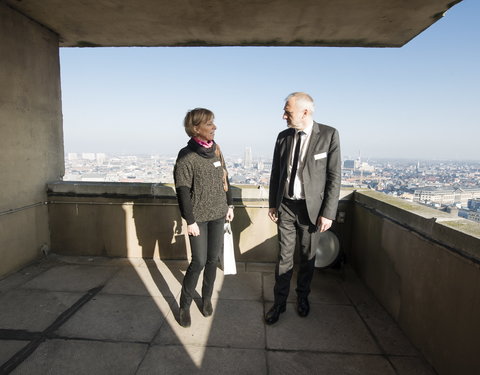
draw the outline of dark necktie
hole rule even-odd
[[[301,145],[301,138],[304,133],[305,132],[301,131],[297,133],[297,140],[294,152],[294,155],[290,177],[289,187],[288,192],[289,197],[292,197],[294,193],[294,186],[298,164],[299,156]]]

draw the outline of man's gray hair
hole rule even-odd
[[[292,98],[296,98],[296,104],[301,106],[302,108],[310,110],[308,111],[313,114],[315,110],[314,101],[312,97],[308,94],[303,92],[294,92],[287,96],[288,97],[284,100],[287,102]]]

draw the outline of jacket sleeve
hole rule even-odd
[[[337,210],[341,184],[341,157],[339,135],[336,128],[332,134],[328,155],[329,153],[326,175],[326,183],[324,193],[324,197],[319,215],[332,220],[335,219]]]
[[[193,181],[193,171],[190,165],[180,158],[178,158],[174,168],[174,178],[177,197],[181,214],[181,215],[186,221],[188,225],[195,223],[195,219],[193,213],[193,207],[191,197],[191,189]]]
[[[278,190],[280,183],[279,179],[280,177],[280,137],[277,137],[273,156],[271,174],[270,178],[269,191],[269,208],[277,208],[278,206],[277,202]]]
[[[228,189],[226,193],[226,197],[227,203],[229,206],[233,205],[233,200],[231,187],[227,174],[227,181]]]
[[[176,192],[180,210],[181,211],[181,215],[186,221],[188,225],[195,223],[195,219],[193,213],[193,209],[190,194],[190,188],[183,186],[176,188]]]

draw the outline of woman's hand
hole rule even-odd
[[[200,231],[198,226],[196,222],[187,226],[187,231],[188,235],[194,236],[198,236],[200,235]]]
[[[232,221],[234,217],[234,209],[230,207],[229,206],[226,217],[226,221]]]

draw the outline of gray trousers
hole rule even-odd
[[[309,219],[305,200],[294,200],[284,199],[278,211],[278,221],[279,255],[275,273],[274,300],[276,305],[285,304],[290,290],[290,283],[293,273],[294,257],[297,241],[299,241],[300,259],[300,265],[297,277],[297,284],[296,291],[298,297],[307,297],[310,292],[310,286],[314,271],[315,254],[312,250],[311,242],[312,240],[312,233],[316,232],[317,228]]]

